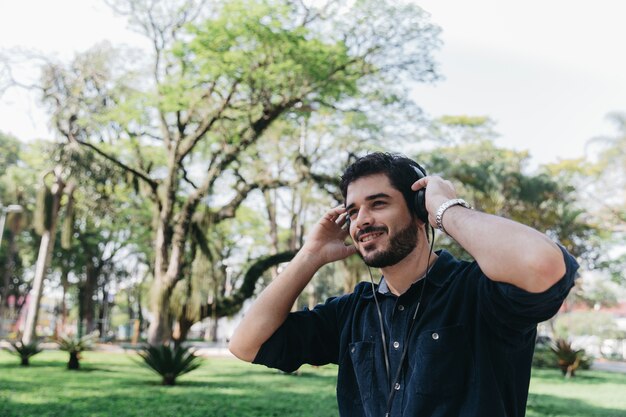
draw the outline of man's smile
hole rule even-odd
[[[359,242],[362,243],[366,243],[371,241],[377,238],[383,234],[383,232],[375,232],[373,233],[368,233],[364,234],[359,238]]]
[[[388,231],[386,227],[382,226],[376,227],[367,227],[359,231],[356,235],[356,240],[361,244],[365,244],[374,241],[380,237]]]

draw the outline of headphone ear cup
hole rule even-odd
[[[426,209],[425,202],[425,189],[420,189],[415,193],[414,202],[417,217],[423,222],[427,224],[428,222],[428,213]]]
[[[414,206],[416,214],[419,219],[426,224],[428,224],[428,211],[426,210],[425,201],[426,200],[425,193],[426,189],[420,189],[415,193],[414,200]],[[417,180],[418,180],[426,176],[426,172],[421,167],[417,166],[412,166],[417,176]]]

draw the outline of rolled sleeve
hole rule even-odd
[[[268,340],[262,345],[253,362],[257,364],[261,364],[287,372],[292,372],[298,369],[302,364],[321,365],[332,363],[337,363],[338,349],[337,306],[339,299],[331,298],[323,304],[317,306],[312,310],[307,309],[289,314],[286,320]]]
[[[493,281],[485,277],[481,280],[480,288],[484,314],[489,321],[506,328],[524,331],[532,329],[540,322],[547,320],[554,316],[558,311],[569,292],[573,286],[579,265],[576,261],[564,248],[559,245],[563,255],[566,267],[566,271],[563,277],[547,290],[540,293],[533,293],[526,291],[511,284]]]

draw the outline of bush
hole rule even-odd
[[[557,368],[558,366],[557,358],[554,352],[550,348],[549,346],[538,344],[535,349],[532,361],[532,366],[536,368],[545,368],[543,369],[552,368]]]
[[[94,336],[93,334],[78,338],[63,336],[59,337],[58,341],[59,349],[69,353],[69,358],[67,366],[68,370],[78,370],[80,367],[80,353],[87,350],[91,350]]]
[[[570,377],[575,376],[576,369],[588,369],[591,364],[591,360],[583,349],[574,350],[571,346],[570,342],[562,338],[558,338],[551,344],[550,348],[557,358],[557,365],[561,370],[565,377]]]
[[[19,341],[11,342],[12,349],[5,348],[8,352],[16,356],[19,356],[21,360],[21,366],[29,366],[29,359],[33,356],[41,352],[42,350],[39,346],[39,341],[34,341],[28,344],[24,344],[21,340]]]
[[[139,353],[143,360],[145,365],[162,377],[162,385],[174,385],[177,377],[197,369],[201,365],[202,359],[194,354],[189,347],[185,347],[181,346],[173,347],[169,345],[161,345],[159,346],[147,346],[141,349]]]

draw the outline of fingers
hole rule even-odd
[[[440,176],[434,175],[430,175],[421,178],[412,184],[411,189],[414,191],[416,191],[423,188],[426,188],[428,183],[432,181],[437,181],[439,180],[444,181]]]
[[[418,181],[414,182],[411,186],[411,190],[416,191],[420,189],[425,188],[431,176],[421,177]]]
[[[442,187],[450,189],[451,191],[455,191],[455,187],[451,181],[443,179],[442,177],[435,175],[429,175],[431,176],[426,176],[418,180],[411,185],[411,189],[414,191],[424,188],[426,188],[430,181],[431,182],[436,183]]]
[[[324,218],[327,220],[331,221],[336,222],[339,217],[343,214],[345,213],[345,208],[343,204],[332,208],[325,213]]]
[[[323,221],[324,220],[335,223],[340,227],[342,227],[346,224],[347,218],[347,214],[343,205],[338,206],[334,207],[327,211],[323,217]]]

